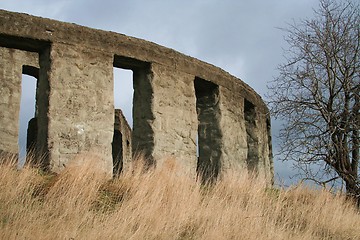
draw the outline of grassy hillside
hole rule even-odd
[[[211,187],[200,186],[194,179],[181,173],[180,167],[175,165],[170,159],[162,170],[143,171],[140,165],[130,172],[108,182],[102,176],[91,171],[92,159],[87,159],[88,164],[80,167],[72,166],[58,176],[44,175],[38,169],[27,166],[21,170],[16,170],[16,164],[3,162],[0,166],[0,239],[287,239],[360,239],[360,214],[341,196],[335,196],[325,191],[311,190],[299,187],[287,190],[266,189],[261,180],[250,178],[242,173],[229,172],[215,185]]]

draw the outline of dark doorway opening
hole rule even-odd
[[[194,84],[196,99],[196,108],[198,120],[198,131],[197,148],[198,154],[197,173],[203,183],[213,182],[219,175],[221,168],[221,142],[222,134],[219,125],[220,118],[219,99],[219,88],[217,84],[195,77]]]
[[[114,77],[114,111],[115,115],[114,122],[114,133],[112,143],[113,172],[114,176],[120,174],[123,168],[124,161],[129,161],[131,157],[131,149],[130,144],[125,144],[131,140],[131,129],[133,125],[133,93],[134,95],[133,86],[133,71],[128,69],[121,68],[114,65],[113,71]]]
[[[152,130],[148,122],[153,119],[151,110],[152,90],[150,68],[150,64],[131,58],[115,55],[113,64],[114,70],[114,91],[115,111],[113,143],[112,144],[114,173],[120,173],[128,164],[132,159],[134,154],[138,152],[142,153],[148,161],[152,151],[153,138]]]
[[[245,124],[247,136],[247,165],[248,171],[256,174],[258,172],[259,154],[258,137],[256,121],[256,110],[254,104],[249,101],[246,99],[244,99],[244,114]]]

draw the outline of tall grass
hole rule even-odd
[[[161,169],[144,170],[141,163],[129,171],[110,181],[92,169],[93,160],[89,159],[85,165],[67,167],[65,171],[58,175],[43,174],[40,170],[27,165],[21,170],[17,170],[15,163],[10,161],[0,164],[0,239],[360,239],[360,215],[350,202],[347,202],[343,196],[331,194],[325,191],[313,190],[299,187],[286,190],[266,189],[264,182],[236,171],[225,173],[221,180],[211,186],[203,186],[187,175],[170,159]]]

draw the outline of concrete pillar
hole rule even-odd
[[[132,158],[132,139],[131,134],[132,136],[132,131],[121,110],[119,109],[115,109],[114,135],[113,137],[112,148],[113,163],[114,167],[113,172],[114,174],[118,174],[122,171],[127,171],[131,162]]]
[[[258,113],[258,117],[257,122],[259,131],[258,132],[259,159],[258,170],[259,175],[265,178],[267,183],[269,184],[273,184],[274,180],[274,175],[272,157],[272,153],[271,132],[270,119],[260,113]]]
[[[223,87],[219,87],[220,103],[221,118],[220,123],[220,127],[223,133],[222,146],[222,160],[223,171],[230,169],[238,168],[243,169],[247,169],[246,158],[247,160],[247,137],[245,127],[244,115],[243,106],[243,97],[239,93],[235,92],[231,89]]]
[[[54,43],[51,47],[49,55],[51,65],[47,72],[48,76],[48,82],[50,87],[48,111],[48,132],[47,141],[49,156],[49,170],[56,172],[60,172],[78,153],[89,153],[97,157],[98,161],[98,167],[102,168],[107,174],[112,175],[112,170],[113,166],[111,145],[114,129],[113,82],[113,55],[92,49],[57,43]]]
[[[153,131],[154,146],[153,151],[153,156],[158,160],[157,165],[162,166],[161,158],[165,157],[174,157],[184,169],[187,172],[195,176],[197,163],[196,152],[197,119],[196,110],[196,101],[194,87],[194,76],[183,72],[179,72],[174,69],[168,68],[162,65],[153,63],[151,66],[153,77],[151,84],[153,89],[152,111],[153,117],[151,124]]]

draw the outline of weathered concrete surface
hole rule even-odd
[[[51,66],[48,75],[48,79],[50,87],[48,116],[49,115],[48,139],[50,160],[50,169],[57,172],[61,171],[67,161],[75,157],[76,154],[84,152],[92,152],[103,155],[103,162],[104,170],[108,172],[112,172],[112,152],[111,145],[113,134],[114,123],[113,88],[113,69],[112,65],[113,59],[113,55],[99,51],[91,50],[85,47],[58,43],[53,43],[50,52]]]
[[[235,167],[242,169],[247,169],[246,161],[243,160],[247,158],[247,138],[244,117],[244,103],[243,96],[238,92],[232,90],[225,87],[219,87],[220,94],[221,98],[219,104],[221,114],[220,125],[224,137],[222,143],[222,169],[231,169]]]
[[[157,64],[153,64],[151,69],[153,73],[152,86],[153,84],[153,95],[152,110],[154,117],[152,124],[154,140],[154,148],[152,156],[158,159],[168,156],[174,157],[190,173],[196,174],[196,138],[197,124],[195,99],[193,82],[194,76]],[[162,165],[162,162],[158,162],[158,165]]]
[[[160,159],[167,156],[172,156],[184,166],[184,170],[194,175],[198,167],[198,174],[219,176],[225,170],[236,166],[263,176],[271,183],[273,175],[269,116],[268,109],[258,94],[241,80],[214,66],[153,43],[119,34],[22,14],[0,11],[0,79],[1,89],[0,150],[17,154],[18,115],[20,98],[21,69],[25,64],[39,69],[38,76],[36,114],[38,131],[36,143],[36,153],[45,157],[44,165],[52,171],[60,172],[72,158],[83,152],[96,154],[104,171],[112,175],[113,167],[114,108],[113,75],[113,67],[133,70],[133,85],[134,86],[132,148],[133,153],[142,152],[150,162],[160,167],[162,163]],[[206,91],[206,84],[195,84],[199,79],[210,83],[212,91]],[[197,151],[200,155],[198,162]]]

